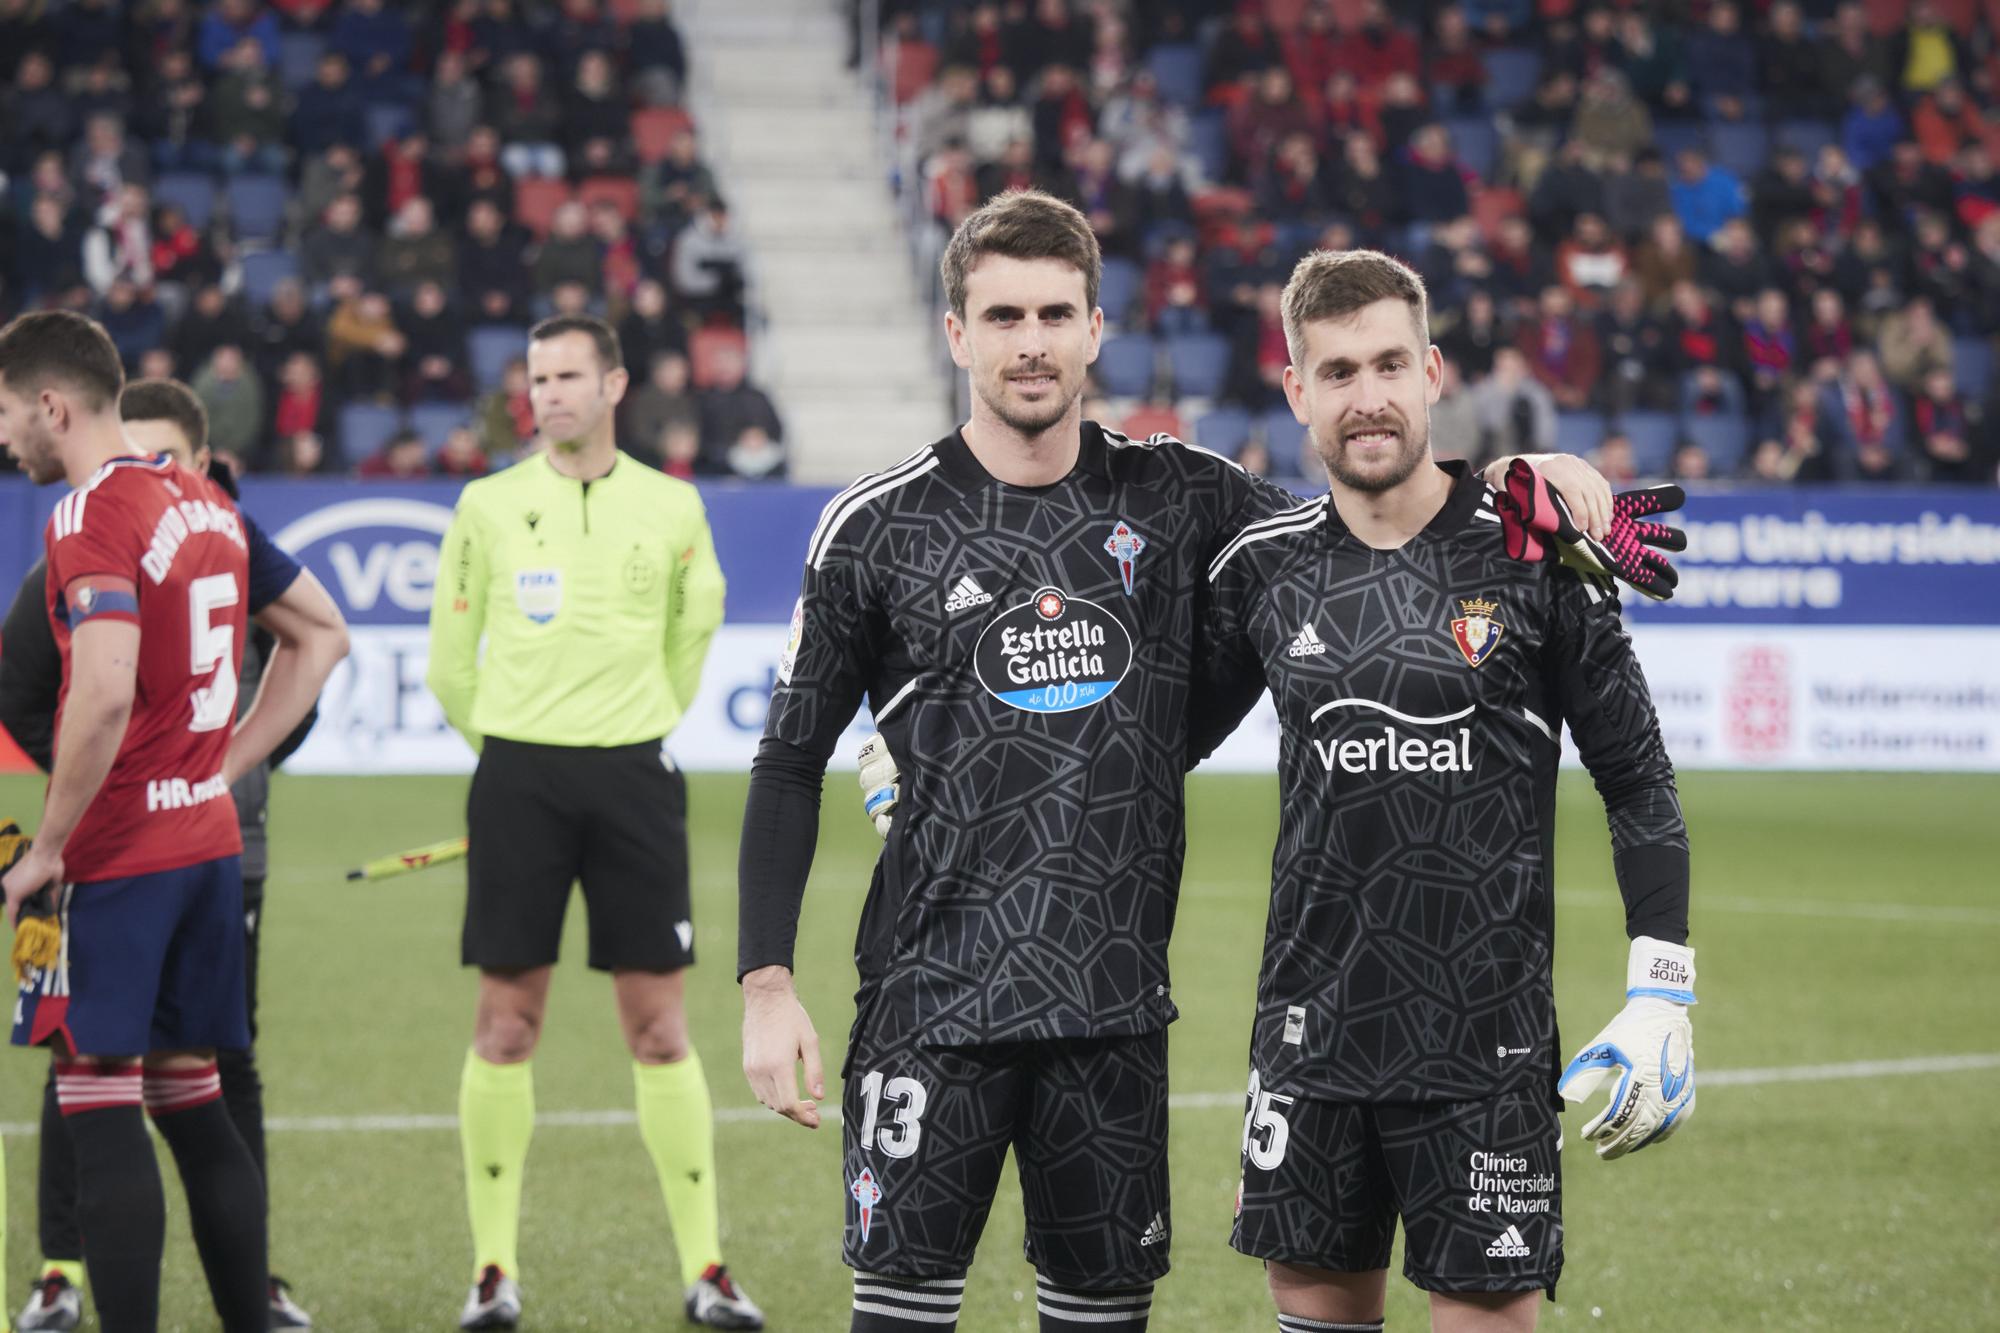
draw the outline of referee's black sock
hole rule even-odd
[[[1037,1274],[1037,1303],[1040,1333],[1072,1333],[1085,1328],[1113,1328],[1119,1333],[1143,1333],[1148,1324],[1153,1290],[1152,1284],[1124,1289],[1084,1291],[1060,1286]]]
[[[189,1207],[191,1227],[215,1307],[226,1333],[264,1333],[269,1320],[264,1189],[258,1169],[221,1099],[219,1075],[213,1063],[193,1069],[147,1070],[145,1104],[176,1159]]]
[[[961,1308],[965,1277],[918,1279],[881,1277],[857,1272],[854,1277],[854,1297],[850,1333],[936,1333],[955,1329]]]
[[[75,1154],[77,1173],[77,1212],[93,1297],[102,1333],[153,1333],[158,1323],[158,1293],[165,1227],[165,1206],[160,1175],[141,1106],[141,1074],[137,1067],[106,1070],[93,1064],[57,1062],[57,1091]]]
[[[1381,1319],[1357,1322],[1327,1322],[1279,1312],[1277,1317],[1279,1333],[1383,1333],[1385,1321]]]

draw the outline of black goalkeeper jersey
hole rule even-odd
[[[1280,822],[1251,1056],[1266,1090],[1349,1101],[1427,1102],[1478,1098],[1554,1077],[1558,1058],[1551,971],[1554,801],[1561,729],[1567,722],[1607,805],[1623,888],[1634,851],[1671,847],[1684,902],[1686,832],[1650,697],[1611,588],[1556,565],[1509,560],[1489,489],[1462,465],[1444,465],[1454,478],[1447,502],[1425,529],[1398,550],[1374,550],[1352,535],[1327,497],[1247,527],[1212,562],[1200,678],[1216,696],[1271,690],[1282,725]]]
[[[1184,855],[1183,776],[1189,763],[1190,672],[1206,565],[1245,522],[1297,502],[1221,457],[1161,435],[1138,443],[1084,421],[1077,466],[1055,485],[1024,489],[995,481],[956,432],[835,497],[812,536],[791,636],[773,695],[759,767],[777,741],[824,764],[865,693],[901,771],[901,801],[867,899],[856,945],[864,1006],[890,1031],[922,1031],[936,1045],[1154,1032],[1174,1019],[1166,957]],[[756,772],[746,822],[740,970],[791,962],[796,897],[791,886],[752,882],[776,877],[752,827],[764,801]]]

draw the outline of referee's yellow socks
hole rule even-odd
[[[643,1140],[654,1163],[661,1184],[681,1266],[684,1288],[694,1285],[708,1265],[722,1263],[713,1144],[713,1119],[709,1091],[698,1055],[691,1049],[685,1059],[671,1064],[634,1064],[637,1117]]]
[[[463,1070],[458,1106],[469,1212],[475,1251],[475,1275],[489,1264],[497,1264],[508,1276],[519,1278],[518,1241],[524,1167],[534,1122],[534,1095],[531,1062],[503,1065],[490,1064],[469,1050]]]

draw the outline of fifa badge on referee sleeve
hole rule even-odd
[[[1132,529],[1125,521],[1120,520],[1105,543],[1104,548],[1117,562],[1125,594],[1129,596],[1133,595],[1137,558],[1147,545],[1146,540]]]

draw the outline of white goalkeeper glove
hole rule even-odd
[[[865,811],[872,820],[879,835],[885,839],[889,834],[900,796],[900,775],[899,770],[883,736],[878,732],[869,737],[861,746],[858,752],[860,786],[863,793]]]
[[[1693,949],[1642,936],[1632,941],[1628,965],[1627,1006],[1563,1069],[1558,1090],[1568,1102],[1583,1102],[1614,1076],[1609,1105],[1582,1128],[1583,1138],[1596,1142],[1598,1155],[1608,1161],[1670,1137],[1693,1113],[1696,1096],[1691,1024],[1687,1010],[1695,1002]]]

